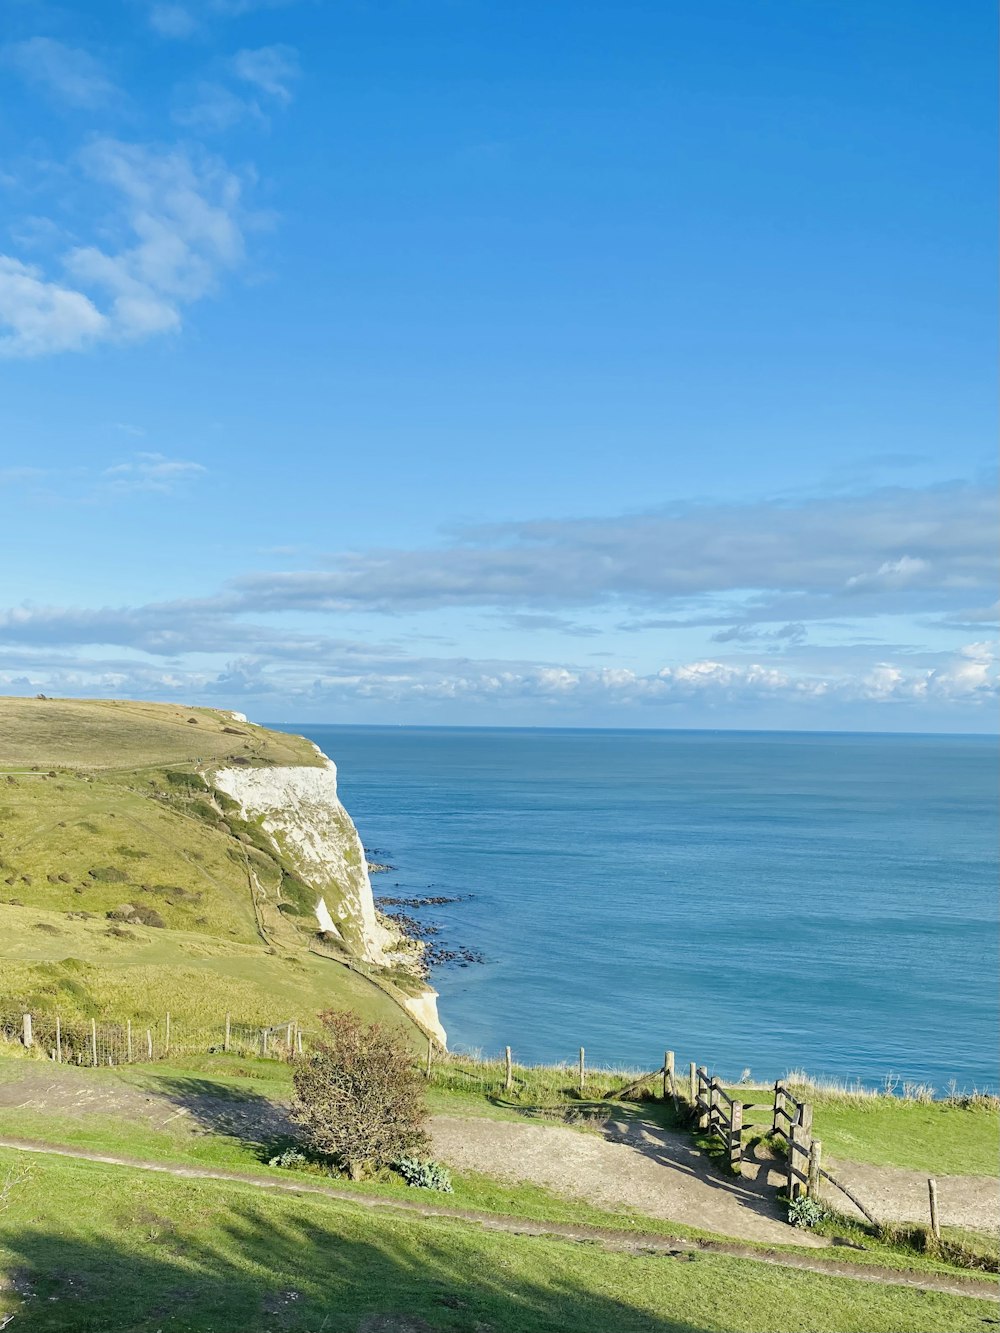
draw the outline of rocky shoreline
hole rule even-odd
[[[448,965],[463,967],[485,963],[485,956],[479,951],[463,945],[452,946],[438,939],[443,929],[441,925],[421,920],[407,912],[385,910],[389,908],[408,908],[413,910],[451,905],[471,900],[474,895],[470,893],[455,895],[430,894],[407,896],[382,895],[375,898],[376,909],[406,938],[419,942],[422,946],[421,961],[425,977],[432,969]]]

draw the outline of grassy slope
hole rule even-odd
[[[197,768],[239,759],[255,764],[315,764],[321,761],[308,741],[233,720],[213,710],[151,704],[3,698],[0,709],[0,1008],[58,1009],[65,1018],[118,1017],[153,1023],[169,1007],[179,1031],[219,1019],[226,1010],[247,1023],[271,1024],[295,1017],[308,1027],[320,1008],[345,1004],[371,1017],[406,1023],[396,1004],[362,978],[305,952],[306,938],[291,925],[301,904],[287,902],[290,919],[271,911],[271,949],[260,936],[248,881],[248,864],[272,899],[295,887],[267,851],[258,829],[243,825],[199,784]],[[156,914],[164,926],[110,926],[106,914],[128,904]]]
[[[690,1260],[613,1254],[557,1240],[490,1233],[464,1223],[376,1215],[329,1200],[264,1196],[251,1188],[206,1181],[163,1180],[126,1169],[49,1159],[33,1161],[29,1178],[16,1185],[0,1222],[0,1267],[16,1274],[17,1294],[5,1283],[0,1310],[18,1311],[16,1326],[26,1333],[120,1333],[208,1333],[247,1327],[353,1333],[365,1314],[395,1314],[424,1319],[433,1331],[489,1328],[492,1333],[607,1333],[692,1333],[697,1330],[863,1333],[961,1333],[981,1327],[993,1310],[989,1302],[866,1284],[709,1255]],[[0,1152],[0,1170],[24,1171],[24,1160]]]
[[[997,1175],[1000,1158],[1000,1117],[994,1104],[968,1109],[945,1101],[919,1102],[891,1096],[856,1096],[808,1090],[800,1095],[807,1096],[814,1106],[814,1134],[822,1140],[825,1155],[857,1161],[913,1169],[935,1174],[968,1174]]]
[[[270,1158],[291,1142],[228,1127],[228,1104],[251,1106],[259,1099],[282,1104],[291,1096],[291,1067],[274,1061],[217,1054],[187,1059],[181,1064],[158,1063],[114,1069],[67,1069],[63,1073],[99,1095],[121,1088],[153,1093],[191,1108],[193,1097],[211,1097],[214,1104],[206,1114],[195,1111],[154,1125],[134,1113],[77,1115],[72,1109],[23,1109],[14,1097],[10,1106],[0,1106],[0,1136],[16,1137],[165,1163],[188,1164],[330,1185],[346,1192],[376,1193],[388,1199],[414,1196],[394,1172],[356,1186],[345,1178],[318,1177],[267,1167]],[[454,1193],[446,1203],[481,1211],[558,1223],[583,1224],[629,1232],[646,1232],[675,1237],[710,1238],[711,1232],[621,1208],[613,1213],[535,1185],[499,1181],[477,1172],[454,1172]],[[474,1091],[461,1092],[432,1082],[427,1092],[430,1110],[446,1114],[522,1120],[538,1105],[545,1119],[548,1071],[544,1071],[536,1089],[542,1096],[499,1106]],[[864,1250],[841,1250],[836,1257],[855,1264],[936,1272],[955,1272],[948,1262],[851,1231],[845,1232],[832,1227],[830,1235],[845,1234],[864,1245]],[[675,1124],[672,1107],[650,1103],[617,1108],[619,1113],[644,1115],[669,1126]],[[36,1070],[35,1061],[0,1059],[0,1084],[17,1081]],[[975,1249],[994,1254],[996,1243],[975,1236]]]

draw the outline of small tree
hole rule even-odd
[[[320,1015],[325,1036],[294,1072],[295,1099],[291,1117],[302,1126],[312,1149],[331,1156],[355,1179],[426,1145],[427,1137],[423,1128],[427,1114],[422,1080],[401,1032],[378,1023],[363,1024],[353,1012],[331,1010]]]

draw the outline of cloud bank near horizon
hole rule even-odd
[[[996,616],[995,498],[985,485],[958,484],[885,489],[865,494],[744,504],[702,503],[618,516],[526,521],[457,531],[435,546],[411,550],[383,548],[322,558],[309,570],[247,572],[201,597],[117,607],[18,606],[0,611],[0,681],[6,689],[138,693],[159,691],[309,709],[381,703],[432,711],[449,703],[505,711],[522,703],[547,716],[583,716],[588,709],[629,715],[747,710],[784,703],[807,725],[809,717],[849,716],[852,705],[897,705],[919,718],[930,711],[970,717],[997,696],[997,660],[983,630]],[[448,611],[487,618],[517,633],[517,656],[425,652],[420,624]],[[156,485],[197,467],[141,455],[113,471],[123,484]],[[903,641],[890,645],[862,629],[916,620],[952,641],[931,651]],[[691,655],[683,636],[707,628],[711,652]],[[537,657],[523,653],[533,634],[549,636]],[[630,647],[646,643],[645,666],[630,660]],[[602,628],[574,620],[581,614],[605,622]]]

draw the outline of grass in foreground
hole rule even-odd
[[[354,1333],[368,1316],[385,1318],[367,1327],[400,1333],[422,1319],[431,1331],[487,1329],[492,1333],[722,1333],[902,1333],[973,1333],[993,1313],[992,1303],[776,1268],[717,1256],[629,1256],[546,1238],[510,1236],[451,1221],[413,1220],[353,1208],[325,1199],[261,1196],[248,1188],[207,1181],[165,1180],[98,1164],[48,1160],[32,1163],[29,1176],[14,1184],[0,1218],[0,1266],[7,1279],[0,1297],[0,1310],[15,1314],[19,1333],[221,1333],[261,1327],[291,1333]],[[23,1158],[0,1152],[0,1177],[23,1171]]]
[[[710,1241],[722,1239],[703,1229],[625,1209],[608,1211],[531,1183],[502,1181],[477,1172],[453,1172],[454,1194],[442,1196],[409,1189],[394,1171],[356,1184],[343,1177],[269,1167],[269,1160],[295,1141],[280,1127],[260,1127],[264,1114],[290,1097],[290,1067],[274,1061],[215,1055],[174,1067],[162,1063],[118,1069],[64,1070],[61,1077],[88,1090],[96,1104],[108,1104],[108,1112],[79,1115],[70,1096],[60,1110],[59,1098],[46,1091],[50,1104],[44,1109],[23,1107],[21,1094],[6,1096],[9,1105],[0,1106],[0,1134],[156,1162],[219,1169],[332,1188],[345,1193],[428,1202],[535,1221],[593,1226],[617,1231]],[[875,1237],[845,1220],[843,1228],[832,1224],[824,1229],[832,1236],[843,1236],[864,1249],[839,1249],[830,1257],[857,1265],[943,1273],[961,1271],[940,1256]],[[475,1103],[446,1091],[445,1100],[432,1088],[428,1097],[433,1110],[469,1115]],[[0,1084],[18,1081],[33,1070],[45,1068],[32,1061],[0,1061]],[[168,1100],[154,1112],[155,1123],[147,1119],[147,1092]],[[489,1107],[491,1117],[523,1119],[523,1111]],[[782,1248],[815,1256],[815,1252],[791,1245]],[[663,1109],[648,1104],[635,1113]],[[741,1242],[751,1248],[773,1248]],[[633,1108],[615,1107],[628,1115]]]

